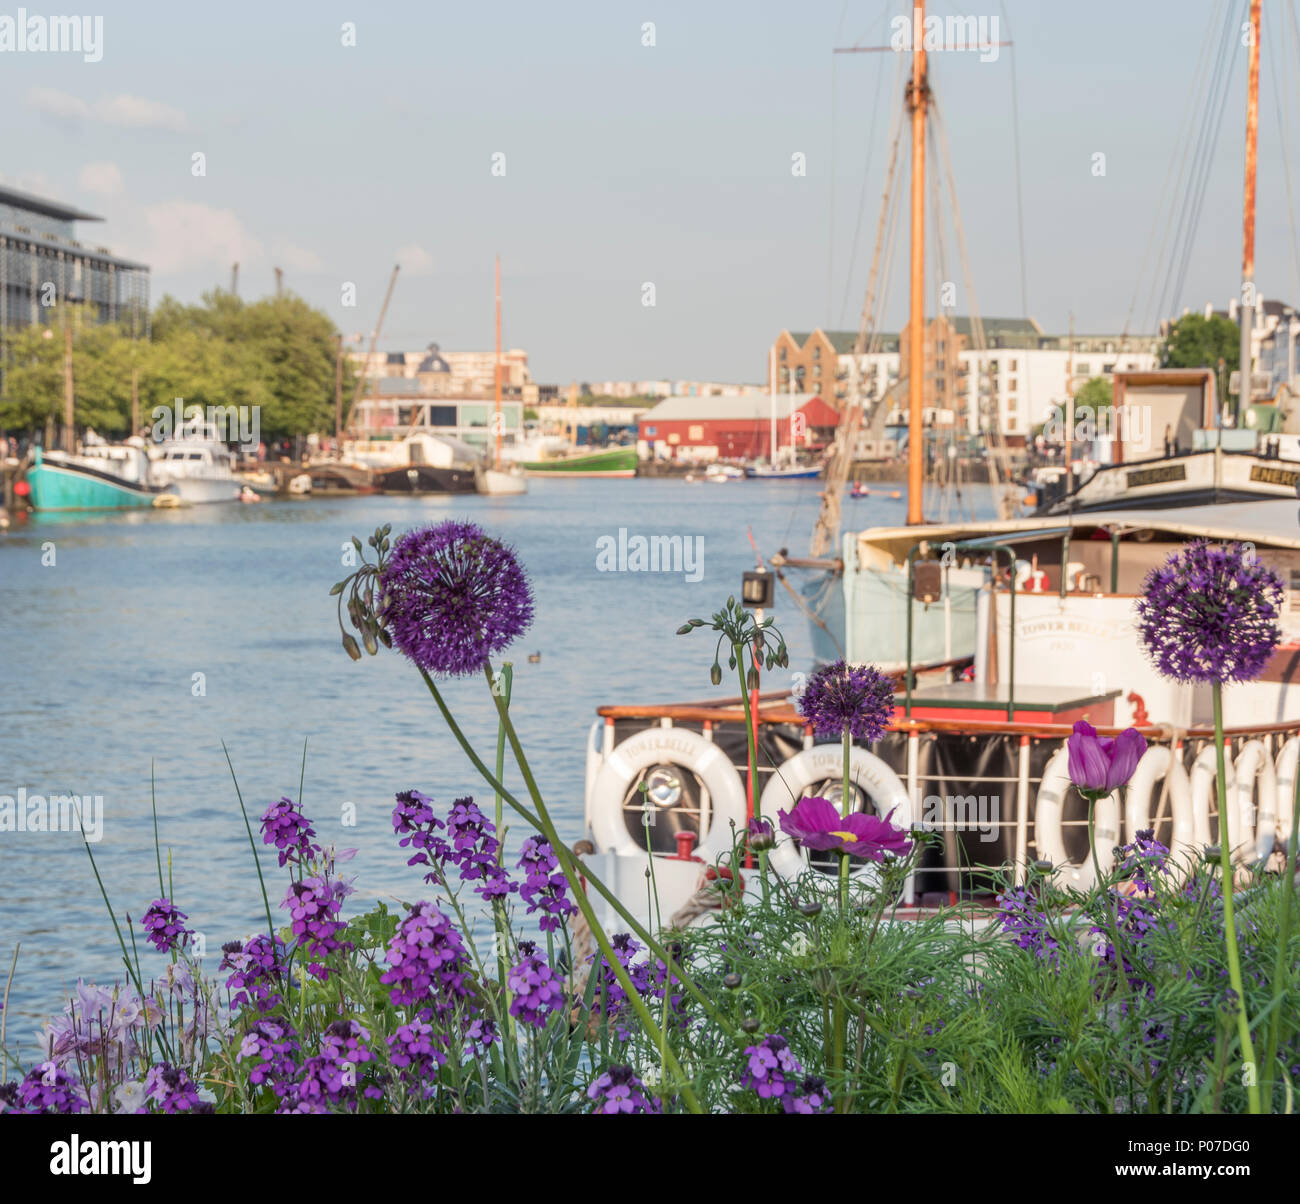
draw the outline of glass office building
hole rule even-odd
[[[0,187],[0,331],[40,323],[49,307],[64,302],[83,306],[87,317],[100,322],[121,322],[137,337],[149,337],[149,267],[117,257],[107,247],[87,245],[75,237],[74,223],[103,220],[94,215],[5,187]]]

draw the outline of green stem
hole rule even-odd
[[[493,902],[494,929],[498,968],[498,982],[505,995],[506,1026],[511,1044],[517,1043],[517,1028],[515,1018],[510,1011],[511,995],[508,985],[508,969],[506,951],[508,928],[504,900],[498,899]],[[510,703],[512,682],[512,663],[504,662],[497,678],[492,679],[489,668],[489,679],[492,683],[493,693],[501,697],[507,709]],[[499,843],[498,859],[499,865],[504,857],[503,801],[500,790],[495,790],[495,829]],[[498,727],[495,768],[497,781],[503,780],[504,772],[506,737],[504,728],[499,722]]]
[[[851,812],[851,778],[850,767],[852,740],[850,729],[846,726],[843,732],[843,768],[841,810],[843,819],[847,819]],[[849,889],[849,859],[847,855],[841,855],[839,866],[838,881],[839,909],[842,915],[847,908]]]
[[[1246,999],[1241,973],[1235,923],[1232,849],[1226,789],[1225,743],[1224,739],[1221,683],[1216,680],[1212,684],[1217,776],[1216,787],[1219,812],[1219,838],[1226,947],[1230,982],[1237,998],[1237,1024],[1243,1059],[1251,1079],[1248,1089],[1250,1114],[1260,1114],[1259,1068],[1255,1059]]]
[[[1295,892],[1295,878],[1298,842],[1300,842],[1300,750],[1298,750],[1294,784],[1292,817],[1283,876],[1281,910],[1273,982],[1272,1014],[1267,1041],[1262,1096],[1271,1113],[1273,1089],[1282,1016],[1282,1001],[1289,983],[1288,953],[1292,898]]]
[[[756,730],[744,668],[744,645],[733,645],[733,652],[737,659],[737,668],[744,711],[749,761],[749,780],[750,808],[755,819],[761,819],[761,806],[757,784],[758,770]],[[769,886],[767,870],[768,851],[764,849],[759,851],[759,864],[760,882],[764,907],[769,904]]]
[[[699,1113],[703,1111],[676,1056],[667,1049],[664,1037],[624,967],[615,954],[583,888],[580,874],[559,836],[543,800],[507,711],[500,699],[494,696],[500,721],[505,728],[512,752],[534,805],[544,833],[556,854],[574,899],[607,963],[619,982],[644,1031],[653,1044],[665,1048],[665,1060],[678,1082],[683,1101],[691,1112]]]

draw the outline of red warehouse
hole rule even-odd
[[[638,426],[639,449],[644,459],[684,459],[694,461],[771,458],[773,421],[772,399],[762,394],[725,394],[710,396],[681,396],[668,398],[641,416]],[[794,447],[797,451],[819,449],[830,442],[841,415],[816,394],[778,394],[775,409],[776,448]]]

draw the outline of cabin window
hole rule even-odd
[[[200,452],[190,452],[188,455],[188,459],[193,461],[203,460],[203,454]]]

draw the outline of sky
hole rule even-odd
[[[83,208],[107,221],[79,228],[84,240],[151,265],[153,294],[190,300],[229,283],[234,260],[245,299],[273,291],[276,265],[289,288],[327,311],[345,333],[370,339],[393,264],[403,264],[379,346],[386,349],[484,349],[493,345],[493,256],[502,259],[505,346],[526,348],[537,381],[662,378],[761,381],[768,347],[779,330],[858,326],[883,184],[899,54],[833,55],[835,46],[887,44],[900,0],[563,0],[556,4],[313,0],[212,6],[101,2],[102,55],[0,51],[0,100],[7,115],[2,182]],[[1221,29],[1246,0],[934,1],[930,12],[996,18],[1002,47],[991,62],[961,51],[931,54],[932,80],[947,131],[978,309],[984,316],[1033,317],[1050,333],[1140,330],[1155,323],[1151,265],[1166,223],[1159,214],[1207,28]],[[1276,97],[1290,94],[1300,115],[1299,39],[1283,38],[1295,0],[1269,0],[1262,43],[1257,279],[1262,295],[1300,302]],[[1240,284],[1246,53],[1239,45],[1191,262],[1173,310],[1225,305]],[[905,229],[882,317],[896,331],[905,316]],[[1018,99],[1025,267],[1022,291],[1017,209],[1013,83]],[[971,308],[950,229],[945,254],[960,313]],[[1296,186],[1300,184],[1300,146],[1287,144]],[[28,14],[67,13],[28,4]]]

